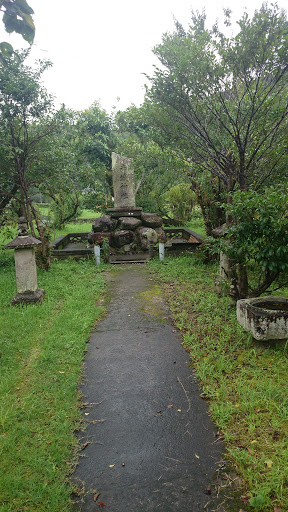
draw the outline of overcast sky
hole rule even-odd
[[[49,58],[53,63],[53,68],[48,70],[44,77],[44,83],[49,92],[54,94],[57,105],[64,103],[68,107],[78,110],[85,110],[95,101],[99,101],[102,107],[109,112],[115,105],[117,109],[125,109],[132,103],[140,106],[144,97],[144,83],[148,83],[143,73],[150,74],[156,61],[152,53],[153,46],[160,42],[162,34],[173,29],[173,16],[186,27],[189,23],[191,10],[206,10],[208,20],[211,24],[217,17],[221,19],[223,6],[233,10],[233,19],[239,19],[246,7],[249,14],[261,6],[262,0],[225,0],[218,2],[214,0],[120,0],[27,0],[35,12],[36,36],[32,54],[34,58]],[[25,43],[20,35],[10,37],[1,26],[1,39],[12,43],[15,48],[25,47]],[[279,0],[278,5],[287,9],[287,0]]]

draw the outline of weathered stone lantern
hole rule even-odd
[[[12,299],[12,305],[18,305],[22,303],[35,303],[42,302],[45,294],[44,290],[38,288],[35,254],[35,247],[41,245],[41,242],[27,233],[27,226],[24,217],[20,217],[18,221],[18,236],[4,247],[7,249],[15,249],[14,254],[16,275],[17,293]]]

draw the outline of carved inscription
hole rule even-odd
[[[114,201],[114,208],[135,208],[135,200],[134,177],[134,170],[131,166],[131,159],[127,158],[121,156],[116,153],[112,153],[112,173],[113,179]]]

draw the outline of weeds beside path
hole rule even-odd
[[[11,298],[16,292],[15,278],[13,266],[1,269],[0,280],[1,295],[0,322],[1,327],[0,342],[0,360],[1,370],[0,393],[0,438],[1,442],[0,511],[63,512],[69,509],[71,487],[66,478],[72,470],[78,444],[74,431],[79,425],[80,419],[78,386],[86,344],[91,328],[101,313],[102,307],[97,305],[104,286],[103,276],[92,262],[55,261],[48,272],[38,271],[38,285],[46,290],[46,296],[42,305],[33,305],[15,308],[10,305]]]
[[[226,442],[228,459],[238,473],[242,498],[234,505],[228,500],[226,505],[229,512],[243,510],[257,510],[263,512],[283,512],[288,510],[288,408],[287,385],[288,368],[287,359],[287,346],[285,342],[276,344],[254,342],[248,334],[243,331],[236,321],[235,307],[231,307],[228,298],[218,298],[214,292],[213,282],[217,267],[200,265],[191,255],[175,259],[166,259],[164,264],[156,261],[151,264],[165,292],[166,299],[173,314],[176,325],[183,332],[183,344],[191,355],[191,363],[203,387],[203,399],[209,401],[211,414]],[[223,497],[229,496],[229,478],[227,479],[227,492],[223,490]]]

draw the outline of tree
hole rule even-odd
[[[151,86],[147,93],[146,103],[150,111],[151,122],[161,129],[163,140],[194,163],[193,180],[198,180],[197,173],[207,171],[222,183],[225,194],[224,202],[232,203],[234,190],[258,190],[266,184],[271,183],[275,177],[284,176],[287,168],[287,120],[288,112],[287,89],[288,63],[288,24],[285,12],[280,10],[276,4],[269,7],[264,3],[260,10],[255,12],[251,20],[246,12],[238,22],[240,32],[229,37],[220,32],[217,24],[211,29],[205,28],[205,15],[192,15],[192,23],[187,32],[177,23],[175,33],[163,35],[162,43],[153,50],[161,64],[151,78]],[[225,23],[229,26],[229,12],[225,11]],[[239,278],[246,280],[243,268]],[[228,214],[227,223],[233,222],[233,218]]]
[[[288,24],[284,11],[279,11],[276,4],[269,8],[264,3],[250,21],[246,13],[239,21],[239,31],[236,36],[226,37],[215,26],[210,31],[205,26],[205,15],[192,16],[193,23],[187,33],[178,25],[174,34],[164,34],[162,43],[153,50],[163,67],[157,69],[154,75],[150,78],[152,85],[146,96],[151,108],[151,116],[158,125],[162,127],[169,141],[173,142],[202,169],[208,170],[215,176],[222,180],[228,192],[233,191],[237,185],[244,190],[251,186],[259,187],[274,174],[282,171],[286,147],[288,103],[284,94],[287,90],[288,60],[288,43],[287,36]]]
[[[34,231],[32,220],[33,212],[33,206],[29,196],[29,184],[27,180],[27,171],[37,152],[37,148],[43,137],[47,137],[53,130],[55,126],[52,98],[42,86],[40,80],[42,73],[52,64],[48,61],[40,61],[37,70],[23,64],[29,51],[14,52],[12,56],[0,69],[0,118],[2,141],[6,157],[0,164],[0,211],[7,205],[11,197],[18,199],[21,203],[32,231]],[[20,198],[15,196],[19,190]]]
[[[57,127],[61,114],[54,111],[52,98],[41,84],[41,75],[52,64],[48,61],[40,61],[35,70],[25,64],[25,60],[30,50],[20,52],[15,52],[0,68],[0,131],[3,159],[0,163],[0,213],[3,219],[3,212],[12,199],[18,204],[19,213],[26,217],[31,234],[35,236],[35,228],[38,232],[38,236],[41,240],[44,254],[48,243],[46,229],[41,223],[30,195],[30,190],[35,181],[33,170],[42,148],[44,138],[50,137]]]

